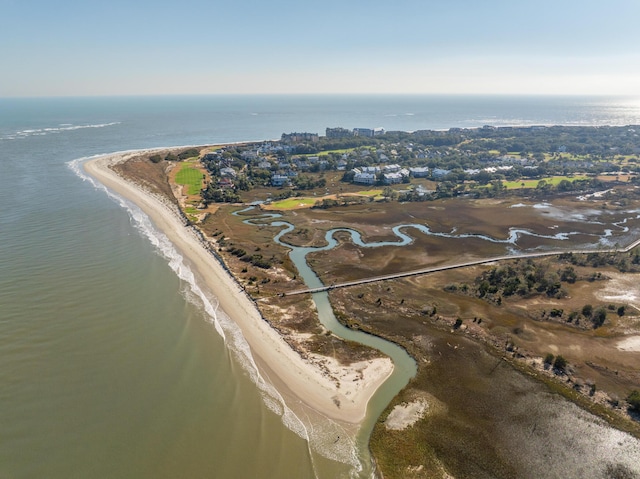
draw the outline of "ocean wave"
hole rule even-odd
[[[314,427],[314,435],[310,435],[305,424],[287,405],[283,397],[271,383],[267,382],[261,374],[253,357],[250,347],[238,325],[220,308],[218,299],[201,288],[193,272],[170,240],[154,226],[149,217],[136,205],[113,192],[84,172],[82,164],[87,161],[104,155],[97,155],[69,161],[67,165],[79,178],[92,184],[95,188],[103,191],[113,200],[127,211],[135,228],[150,241],[157,253],[168,261],[169,266],[187,287],[181,292],[185,300],[201,309],[223,339],[227,347],[258,389],[265,405],[271,411],[281,417],[282,423],[290,430],[306,441],[311,448],[321,455],[353,466],[356,471],[362,468],[354,452],[355,444],[340,451],[326,449],[324,439],[338,435],[347,436],[336,422],[329,421],[320,428]],[[319,434],[321,428],[326,434]]]
[[[51,134],[56,134],[64,132],[85,129],[92,129],[103,128],[117,125],[121,122],[112,122],[108,123],[79,125],[67,124],[61,124],[57,127],[53,127],[34,129],[30,129],[20,130],[7,135],[0,138],[0,140],[11,140],[31,137],[32,136],[45,136]]]

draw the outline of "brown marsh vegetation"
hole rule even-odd
[[[563,295],[527,291],[523,294],[478,295],[479,284],[493,268],[510,266],[504,262],[494,265],[479,266],[334,290],[329,294],[337,317],[346,325],[376,334],[402,345],[418,362],[418,374],[385,411],[372,433],[371,447],[385,477],[482,477],[516,477],[530,466],[513,457],[513,430],[504,423],[530,430],[534,438],[527,445],[543,443],[554,425],[537,422],[541,414],[526,416],[520,408],[542,408],[564,397],[607,420],[616,427],[640,437],[640,425],[627,413],[625,399],[631,390],[640,388],[640,350],[623,350],[618,345],[623,338],[640,334],[640,304],[608,292],[637,286],[636,273],[622,272],[617,265],[572,264],[576,281],[560,281]],[[344,207],[283,211],[281,219],[295,226],[282,240],[294,245],[323,246],[326,232],[334,228],[357,229],[366,243],[398,240],[390,228],[413,223],[427,225],[432,232],[451,235],[478,234],[506,241],[511,227],[541,235],[570,234],[563,240],[521,235],[516,245],[473,238],[456,238],[428,235],[407,227],[404,232],[413,238],[411,245],[365,248],[354,245],[347,233],[336,233],[341,245],[330,251],[311,254],[307,260],[325,284],[502,255],[514,250],[574,248],[597,245],[603,236],[609,246],[631,243],[631,233],[640,229],[635,200],[618,203],[596,198],[586,201],[566,196],[547,199],[545,204],[520,198],[483,199],[453,198],[417,203],[375,201]],[[298,351],[331,352],[346,362],[378,354],[326,334],[317,321],[310,296],[280,297],[281,293],[304,287],[287,255],[288,249],[271,241],[282,227],[246,225],[243,220],[260,212],[233,215],[244,207],[237,205],[211,205],[197,225],[238,282],[256,302],[265,317]],[[413,426],[401,431],[388,431],[383,421],[395,405],[418,398],[429,403],[429,413]],[[123,174],[140,174],[160,192],[168,193],[158,164],[123,168]],[[569,263],[552,258],[535,261],[536,266],[559,276]],[[604,322],[596,329],[583,309],[587,305],[605,312]],[[566,359],[566,367],[556,372],[544,359],[550,355]]]

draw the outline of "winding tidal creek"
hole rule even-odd
[[[445,414],[431,419],[435,434],[426,440],[455,478],[490,478],[499,477],[538,478],[542,477],[579,478],[640,477],[640,441],[628,434],[612,428],[603,421],[550,391],[543,385],[510,367],[486,351],[483,346],[463,337],[451,335],[439,330],[431,330],[429,340],[434,359],[426,373],[433,397],[446,398]],[[334,334],[344,339],[375,348],[391,358],[394,364],[394,372],[377,392],[369,403],[366,419],[357,437],[357,454],[363,466],[361,477],[370,477],[376,473],[368,448],[370,435],[380,415],[397,394],[417,375],[417,365],[404,349],[384,339],[345,327],[336,320],[326,289],[312,294],[321,323]],[[291,223],[277,220],[282,216],[276,213],[251,213],[252,207],[234,213],[243,216],[249,216],[244,223],[281,229],[274,237],[274,242],[290,249],[289,256],[309,289],[321,289],[325,286],[307,263],[307,254],[334,249],[339,244],[333,235],[340,231],[350,234],[352,242],[362,248],[409,245],[413,239],[401,230],[413,227],[425,234],[445,236],[453,239],[460,235],[433,233],[424,225],[401,225],[393,229],[398,241],[364,243],[359,232],[346,228],[332,229],[325,234],[326,245],[319,247],[298,247],[282,241],[282,237],[296,228]],[[483,235],[468,235],[484,240],[514,246],[520,236],[527,235],[564,241],[569,234],[537,235],[525,230],[511,229],[507,240],[499,240]],[[606,229],[599,239],[605,242],[612,232]]]

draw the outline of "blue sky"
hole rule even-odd
[[[611,94],[640,95],[640,50],[636,34],[640,17],[640,0],[538,0],[534,1],[504,0],[348,0],[300,1],[215,0],[151,1],[0,0],[0,96],[264,93],[470,93],[541,94]]]

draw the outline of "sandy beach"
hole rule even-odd
[[[263,318],[255,305],[239,287],[235,281],[205,247],[191,228],[184,225],[173,206],[155,195],[150,194],[139,186],[123,179],[111,169],[110,165],[141,155],[139,151],[107,155],[84,163],[85,171],[109,189],[133,202],[148,215],[158,229],[163,232],[187,260],[202,284],[218,298],[222,310],[237,324],[250,347],[252,356],[263,379],[273,385],[282,396],[287,406],[300,418],[326,419],[337,422],[347,429],[354,431],[365,416],[367,404],[372,395],[391,373],[394,367],[388,358],[381,358],[345,366],[328,357],[324,364],[329,369],[331,377],[293,350]]]

